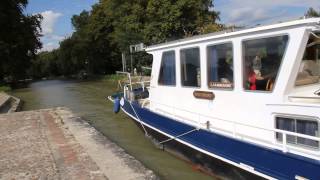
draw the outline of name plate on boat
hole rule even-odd
[[[203,99],[212,100],[216,97],[215,96],[213,92],[205,91],[194,91],[193,94],[195,98]]]
[[[233,84],[232,83],[228,83],[216,82],[210,82],[209,85],[210,88],[233,88]]]

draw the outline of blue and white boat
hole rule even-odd
[[[180,156],[189,156],[203,166],[209,167],[212,159],[224,162],[240,169],[249,174],[268,179],[320,179],[320,139],[319,135],[320,123],[320,18],[310,18],[237,31],[217,33],[194,37],[152,46],[145,48],[146,52],[153,56],[152,70],[150,82],[129,83],[124,86],[123,92],[110,97],[119,107],[139,125],[146,135],[152,135],[162,147],[170,146],[174,149],[180,150]]]

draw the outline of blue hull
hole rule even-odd
[[[298,176],[310,179],[320,179],[320,162],[318,161],[288,153],[284,153],[281,151],[273,149],[269,149],[242,141],[231,138],[201,129],[175,139],[176,140],[192,148],[216,158],[222,159],[228,163],[242,167],[241,164],[249,168],[250,172],[267,177],[279,179],[294,179]],[[182,123],[140,107],[137,103],[133,102],[132,105],[135,110],[135,113],[127,100],[126,99],[121,109],[137,121],[141,120],[148,127],[166,136],[177,136],[194,129],[195,127]],[[139,117],[136,117],[136,112]]]

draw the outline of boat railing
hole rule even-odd
[[[143,91],[150,86],[150,81],[138,81],[140,82],[136,82],[132,83],[129,85],[131,89],[138,88],[140,88],[138,87],[142,88]]]
[[[133,76],[128,72],[116,71],[117,74],[122,74],[127,76],[128,80],[129,81],[124,82],[123,86],[120,81],[118,82],[121,89],[122,88],[126,89],[126,88],[131,91],[135,89],[136,88],[142,88],[144,91],[149,85],[150,87],[150,81],[145,81],[141,80],[134,82],[134,78],[144,79],[142,78],[145,76]]]
[[[149,90],[150,82],[151,81],[139,81],[141,82],[128,83],[123,86],[123,92],[124,98],[130,101],[142,99],[148,99],[148,94],[147,96],[143,95],[141,96],[137,94],[136,95],[137,92],[135,92],[136,89],[141,89],[144,93],[147,90]],[[139,94],[141,91],[138,91]]]
[[[149,102],[154,105],[166,106],[170,112],[159,108],[154,109],[161,112],[166,116],[171,116],[175,117],[175,119],[185,123],[187,119],[187,121],[201,129],[212,131],[216,130],[219,132],[223,131],[230,135],[234,138],[241,139],[250,139],[250,141],[267,147],[272,148],[278,149],[284,152],[287,152],[292,150],[299,151],[308,155],[311,154],[315,156],[319,159],[320,153],[320,148],[308,147],[300,146],[288,143],[288,136],[294,136],[299,138],[303,138],[309,140],[315,141],[320,145],[320,138],[318,137],[303,134],[279,129],[261,127],[234,121],[205,115],[165,104],[152,101]],[[281,142],[275,138],[273,140],[269,141],[248,135],[249,134],[244,134],[240,132],[241,127],[252,128],[261,131],[270,132],[274,134],[274,137],[276,137],[276,134],[282,135],[282,142]],[[213,126],[216,123],[212,123],[212,121],[219,121],[231,124],[232,130],[225,128]],[[176,111],[180,111],[192,114],[197,118],[188,118],[177,114]]]
[[[125,90],[129,90],[133,91],[131,90],[138,88],[142,88],[142,89],[144,92],[146,88],[147,89],[150,85],[150,81],[140,81],[138,82],[132,82],[124,85],[125,89],[124,87]]]
[[[128,72],[116,71],[116,74],[119,74],[126,75],[128,79],[128,83],[131,84],[132,83],[131,74]],[[119,79],[118,84],[120,87],[121,89],[122,87],[121,82]]]

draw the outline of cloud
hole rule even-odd
[[[254,25],[272,21],[279,21],[280,19],[285,20],[284,17],[288,16],[286,15],[287,11],[285,10],[275,10],[268,8],[263,8],[265,9],[259,8],[253,8],[249,7],[247,8],[239,8],[228,15],[228,22],[226,22],[230,24],[245,25]]]
[[[39,51],[51,51],[58,48],[59,46],[59,44],[57,43],[52,42],[48,42],[48,43],[43,44],[43,48]]]
[[[52,34],[50,34],[45,37],[50,40],[60,41],[66,38],[63,36]]]
[[[42,23],[41,24],[43,36],[44,35],[52,34],[54,32],[54,28],[55,24],[59,17],[63,16],[62,15],[61,13],[50,11],[52,10],[47,10],[49,11],[45,11],[40,13],[43,17]]]
[[[65,36],[53,34],[49,34],[41,37],[41,41],[43,44],[43,46],[41,50],[40,49],[40,53],[42,51],[51,51],[55,49],[59,48],[59,43],[63,40],[71,36],[73,34],[71,33],[65,35],[63,35]]]
[[[57,35],[55,31],[55,26],[57,21],[62,15],[62,13],[51,11],[53,10],[48,10],[40,13],[43,17],[43,19],[41,23],[42,32],[43,36],[41,39],[41,40],[43,43],[43,48],[39,51],[50,51],[59,47],[59,41],[63,40],[64,38],[64,36]]]
[[[241,8],[234,11],[232,11],[229,16],[229,19],[230,23],[235,23],[242,24],[247,23],[251,24],[254,22],[272,17],[267,13],[268,12],[264,9],[244,8]],[[249,17],[251,18],[248,18]]]
[[[302,17],[309,7],[320,8],[319,0],[279,0],[275,1],[267,0],[261,0],[257,1],[249,0],[216,0],[214,9],[221,12],[220,16],[222,23],[230,24],[243,25],[252,25],[270,23],[295,19]]]

